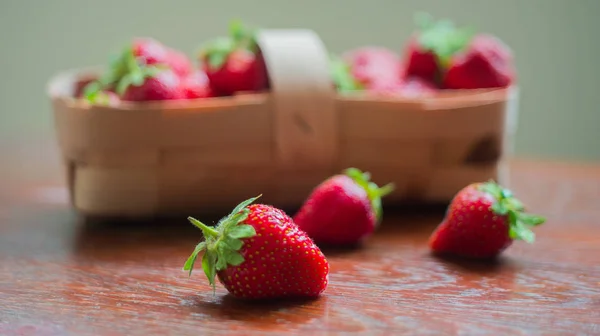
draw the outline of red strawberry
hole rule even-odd
[[[211,286],[215,289],[215,275],[233,297],[245,299],[269,299],[303,297],[317,297],[326,289],[328,282],[329,264],[322,252],[304,232],[300,230],[290,217],[281,210],[268,205],[258,204],[251,205],[259,196],[242,202],[226,217],[221,220],[215,228],[209,227],[193,218],[188,218],[193,224],[202,230],[205,240],[197,245],[194,251],[185,263],[184,269],[191,273],[199,253],[203,250],[202,266]]]
[[[293,219],[299,228],[303,230],[318,244],[336,245],[351,245],[359,243],[373,232],[381,218],[382,211],[381,198],[393,191],[393,186],[390,184],[380,188],[374,183],[370,181],[370,173],[362,173],[359,169],[351,168],[346,170],[344,174],[335,175],[324,181],[314,189]]]
[[[170,68],[178,75],[182,77],[190,74],[192,67],[191,62],[186,55],[179,51],[167,47],[163,44],[156,40],[151,38],[136,38],[132,44],[132,51],[134,55],[142,64],[149,65],[164,65]]]
[[[209,81],[206,74],[202,71],[197,71],[186,77],[183,81],[183,87],[184,93],[186,98],[191,99],[206,98],[215,96],[210,86]]]
[[[450,204],[445,218],[431,236],[429,242],[430,247],[435,253],[454,255],[473,258],[491,258],[497,256],[512,244],[513,240],[520,239],[529,242],[534,242],[534,233],[529,229],[545,222],[543,217],[526,213],[523,204],[513,196],[511,192],[491,180],[490,182],[470,184],[457,193]]]
[[[434,21],[428,14],[421,14],[416,17],[417,25],[419,26],[419,30],[413,34],[406,46],[404,53],[404,65],[401,69],[399,74],[402,78],[413,77],[419,77],[431,82],[439,83],[450,59],[453,55],[464,48],[472,36],[471,30],[466,28],[456,28],[453,23],[447,20]]]
[[[444,78],[444,87],[450,89],[467,89],[490,88],[508,87],[514,81],[515,73],[512,63],[512,54],[510,49],[501,41],[495,37],[485,34],[480,34],[473,38],[466,50],[453,56],[448,70]]]
[[[356,49],[346,53],[342,57],[349,66],[352,76],[364,87],[368,89],[374,85],[380,85],[394,82],[398,80],[398,74],[400,70],[400,64],[399,57],[391,50],[381,47],[373,47],[369,46]]]
[[[433,81],[437,79],[441,70],[438,64],[436,55],[433,51],[421,44],[418,37],[413,36],[408,43],[405,52],[405,67],[401,69],[398,73],[403,77],[413,76],[422,78],[428,80]]]
[[[180,78],[171,70],[167,69],[162,70],[155,68],[149,68],[143,67],[140,73],[135,76],[131,73],[124,77],[117,87],[117,92],[122,95],[122,100],[127,101],[146,101],[173,100],[186,98]]]
[[[243,91],[259,91],[268,88],[268,82],[265,62],[259,49],[256,43],[253,31],[247,31],[239,22],[233,21],[230,27],[230,36],[217,39],[208,43],[201,51],[199,56],[202,63],[202,67],[206,72],[212,86],[215,91],[224,95],[229,95]]]

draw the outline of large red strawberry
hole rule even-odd
[[[381,198],[393,191],[393,186],[389,184],[381,188],[370,180],[370,173],[364,173],[355,168],[349,168],[342,174],[335,175],[322,182],[311,193],[294,218],[295,223],[311,237],[317,244],[336,245],[353,245],[359,243],[373,233],[382,216]]]
[[[361,85],[367,89],[375,85],[382,85],[394,82],[398,80],[398,74],[400,70],[400,63],[398,55],[392,51],[383,47],[368,46],[349,51],[341,56],[348,64],[352,75]]]
[[[265,204],[251,204],[259,197],[255,197],[241,203],[227,216],[221,220],[215,228],[209,227],[193,218],[188,218],[192,223],[202,230],[205,240],[197,245],[195,249],[184,265],[184,269],[191,274],[198,255],[203,251],[202,266],[211,286],[215,289],[215,276],[222,283],[229,293],[235,297],[245,299],[270,299],[304,297],[317,297],[325,290],[328,284],[329,264],[322,252],[304,232],[300,230],[290,217],[281,210]]]
[[[214,90],[220,94],[225,95],[231,95],[237,92],[248,91],[258,91],[266,89],[268,85],[266,66],[262,55],[255,40],[255,34],[253,30],[248,30],[244,27],[238,21],[234,21],[230,26],[229,36],[219,38],[209,42],[200,51],[199,58]]]
[[[517,239],[533,243],[535,235],[530,229],[545,222],[543,217],[526,213],[523,204],[509,191],[493,181],[470,184],[457,193],[450,204],[444,219],[430,237],[429,244],[432,251],[441,254],[446,254],[472,258],[491,258],[500,254]]]
[[[206,98],[215,96],[215,95],[209,83],[208,77],[205,72],[201,71],[195,71],[190,75],[184,78],[182,84],[184,93],[186,98],[191,99]]]
[[[453,55],[448,69],[445,75],[443,83],[444,88],[451,89],[465,89],[494,88],[507,87],[513,83],[515,76],[515,71],[513,67],[511,50],[501,41],[496,37],[486,34],[479,34],[472,39],[465,50]]]
[[[412,36],[406,46],[404,52],[404,65],[400,70],[399,74],[402,78],[413,77],[419,77],[431,82],[440,83],[451,57],[466,46],[472,35],[471,29],[455,27],[453,23],[447,20],[442,20],[436,21],[429,15],[420,13],[416,18],[416,22],[419,28]]]

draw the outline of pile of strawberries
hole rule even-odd
[[[341,93],[361,91],[376,95],[424,96],[434,94],[440,90],[454,89],[502,88],[510,86],[516,80],[511,50],[497,38],[487,34],[476,34],[470,29],[458,27],[446,20],[435,21],[428,16],[421,15],[418,20],[419,28],[411,37],[404,49],[404,58],[384,47],[364,47],[349,51],[340,56],[331,55],[330,72],[333,86]],[[95,81],[79,83],[75,95],[82,96],[92,103],[113,105],[123,101],[148,101],[198,99],[233,95],[240,92],[261,92],[269,89],[268,70],[255,38],[256,29],[245,27],[240,21],[234,21],[230,24],[228,34],[209,41],[202,46],[196,56],[197,66],[183,53],[168,47],[153,38],[137,38],[111,61],[105,73]]]
[[[382,219],[382,198],[394,190],[392,183],[380,188],[370,180],[370,174],[351,167],[343,173],[332,176],[315,187],[297,213],[292,217],[280,209],[264,204],[251,204],[261,196],[249,199],[241,203],[214,227],[210,227],[191,217],[187,218],[202,231],[204,238],[196,247],[185,263],[184,269],[191,274],[198,257],[202,253],[202,268],[214,291],[217,278],[233,297],[252,300],[309,297],[317,297],[326,290],[329,280],[330,265],[320,247],[327,245],[346,246],[358,246],[373,234]],[[526,213],[523,204],[506,189],[491,181],[483,183],[474,183],[459,191],[451,203],[444,219],[430,237],[429,248],[435,253],[482,259],[492,258],[499,255],[517,239],[533,243],[534,235],[530,228],[544,223],[545,218]]]
[[[477,33],[466,27],[457,27],[448,20],[435,21],[428,14],[419,14],[417,18],[418,29],[410,38],[404,49],[402,57],[393,51],[383,47],[364,47],[349,51],[340,56],[332,56],[332,75],[337,89],[341,92],[365,91],[372,94],[381,95],[420,96],[434,94],[440,90],[461,90],[508,87],[515,82],[515,72],[511,50],[499,39],[489,34]]]
[[[152,38],[136,38],[118,55],[112,59],[103,75],[93,81],[79,83],[75,91],[76,96],[86,98],[90,103],[113,105],[123,101],[135,102],[197,99],[231,95],[238,92],[251,91],[261,91],[269,88],[265,64],[255,40],[254,30],[246,28],[238,21],[233,21],[230,25],[228,35],[209,41],[201,47],[198,56],[198,66],[194,67],[193,62],[182,52],[169,47]]]

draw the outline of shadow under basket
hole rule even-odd
[[[241,94],[235,96],[193,100],[138,103],[124,102],[115,107],[91,105],[72,96],[77,81],[96,76],[96,71],[77,70],[59,74],[50,81],[49,94],[52,101],[58,141],[63,158],[72,205],[80,214],[96,216],[136,217],[188,214],[206,211],[228,211],[242,200],[262,194],[260,202],[282,207],[298,207],[320,181],[349,167],[369,171],[377,184],[395,183],[395,191],[384,199],[384,204],[391,205],[405,201],[448,202],[458,190],[472,182],[493,179],[508,185],[504,162],[511,151],[518,105],[518,88],[453,91],[443,91],[434,96],[413,98],[393,97],[375,97],[360,93],[340,95],[333,90],[328,69],[328,54],[320,38],[311,30],[266,30],[259,34],[258,41],[266,62],[271,84],[270,92]]]

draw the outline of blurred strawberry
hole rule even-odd
[[[366,88],[383,83],[390,83],[395,82],[398,78],[398,74],[400,70],[400,63],[398,55],[392,51],[383,47],[367,46],[350,51],[341,56],[349,65],[351,74],[360,84]]]
[[[186,98],[191,99],[214,97],[215,95],[210,86],[208,78],[205,72],[201,71],[196,71],[190,75],[185,78],[182,83],[184,93]]]
[[[452,56],[460,50],[464,49],[473,34],[470,28],[457,28],[451,21],[445,20],[435,21],[431,16],[421,13],[415,17],[418,29],[412,36],[406,46],[404,53],[404,64],[399,71],[399,75],[404,78],[411,77],[419,77],[431,82],[439,83],[446,68],[449,63]]]
[[[451,89],[468,89],[489,88],[506,87],[513,83],[515,76],[515,70],[512,64],[512,54],[510,49],[501,41],[497,38],[493,36],[485,34],[481,34],[474,37],[465,50],[453,56],[448,70],[444,78],[443,84],[444,88]]]
[[[135,57],[140,61],[147,65],[155,65],[162,64],[169,67],[178,75],[183,77],[189,75],[191,72],[192,66],[191,62],[185,54],[180,51],[167,47],[157,40],[150,38],[136,38],[132,44],[132,50]]]
[[[122,101],[142,101],[173,100],[186,98],[186,94],[183,89],[182,80],[175,72],[170,69],[162,69],[154,67],[141,67],[139,72],[134,72],[129,74],[123,78],[117,87],[117,91],[122,97]]]
[[[156,94],[149,93],[147,97],[151,100],[178,99],[182,97],[181,88],[179,93],[169,91],[173,81],[180,82],[179,77],[186,77],[191,73],[192,65],[189,59],[181,52],[167,47],[155,39],[149,38],[136,38],[118,54],[111,57],[107,70],[97,79],[86,85],[83,95],[91,102],[98,93],[102,91],[116,92],[121,95],[125,94],[125,87],[133,86],[132,92],[128,93],[124,100],[135,100],[139,99],[146,100],[142,91],[148,89]],[[161,75],[158,79],[153,77],[157,74],[157,70],[169,70],[170,74]],[[153,87],[163,87],[159,90],[154,90]],[[178,80],[170,78],[172,73]],[[144,84],[147,78],[149,83]]]
[[[245,28],[240,21],[234,21],[230,24],[229,35],[211,41],[201,48],[199,55],[203,70],[205,70],[213,89],[217,92],[224,95],[231,95],[237,92],[248,91],[259,91],[268,88],[268,82],[266,66],[261,53],[255,40],[255,34],[254,30]]]

